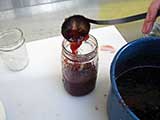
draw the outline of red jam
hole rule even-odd
[[[76,54],[77,53],[77,49],[81,46],[82,42],[82,41],[78,42],[72,42],[70,43],[70,47],[72,51],[73,54]]]
[[[82,55],[84,57],[83,61],[79,60],[79,58],[75,58],[77,59],[77,61],[73,60],[72,59],[65,56],[65,51],[63,55],[62,66],[62,70],[64,87],[68,93],[69,93],[74,96],[80,96],[85,95],[91,92],[95,87],[97,76],[97,65],[98,59],[96,55],[92,58],[91,59]],[[88,40],[88,42],[90,42],[89,37],[89,35],[84,36],[86,37],[81,37],[81,40],[77,40],[77,41],[70,42],[70,48],[72,52],[71,55],[75,54],[76,56],[78,53],[78,49],[82,44],[86,44],[85,43],[84,41]],[[93,52],[89,53],[92,57],[92,53]],[[96,51],[98,50],[96,49],[92,49]],[[76,57],[75,55],[74,57]]]
[[[74,96],[80,96],[85,95],[91,92],[95,87],[97,75],[97,69],[95,65],[92,65],[92,63],[83,64],[83,68],[81,68],[82,66],[82,64],[79,64],[75,65],[67,63],[69,64],[65,65],[64,69],[63,70],[63,78],[64,86],[67,92]]]
[[[83,35],[83,33],[81,30],[80,32],[77,30],[72,30],[74,29],[67,31],[66,34],[67,37],[70,42],[70,47],[72,51],[73,54],[76,54],[77,53],[77,49],[81,46],[82,42],[87,40],[89,37],[89,35]]]

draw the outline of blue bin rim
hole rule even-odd
[[[115,75],[115,71],[114,70],[116,66],[116,62],[123,52],[124,51],[129,47],[134,45],[137,44],[146,42],[147,40],[149,41],[160,40],[160,37],[155,37],[149,36],[151,37],[145,37],[137,39],[133,41],[129,42],[120,48],[114,57],[111,64],[110,74],[111,82],[111,87],[113,88],[111,88],[118,99],[118,101],[120,101],[123,107],[127,112],[129,114],[130,114],[133,119],[138,120],[140,119],[129,109],[129,108],[125,103],[120,94],[118,90],[117,85],[115,79],[116,79]]]

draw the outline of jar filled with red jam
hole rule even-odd
[[[84,40],[79,42],[69,42],[65,39],[63,40],[62,47],[62,78],[64,85],[65,90],[70,94],[74,96],[81,96],[85,95],[89,93],[95,88],[97,76],[98,62],[98,44],[96,38],[91,35],[88,35],[87,39]]]

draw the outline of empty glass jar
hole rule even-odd
[[[27,52],[25,44],[25,40],[23,36],[23,32],[19,29],[17,28],[13,28],[15,29],[9,29],[0,33],[0,55],[2,59],[2,60],[7,67],[11,70],[14,71],[18,71],[22,70],[28,65],[28,61],[29,61]]]

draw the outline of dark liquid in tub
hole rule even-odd
[[[87,64],[80,65],[80,64],[78,65],[74,64],[76,65],[71,65],[69,64],[64,66],[63,73],[63,80],[65,89],[72,95],[75,96],[80,96],[85,95],[91,92],[95,87],[96,80],[97,76],[97,70],[96,66],[95,66],[90,63],[85,63]]]
[[[116,81],[119,91],[123,99],[128,106],[137,116],[141,120],[160,120],[160,67],[146,66],[142,67],[140,67],[134,68],[124,73],[117,78]]]

